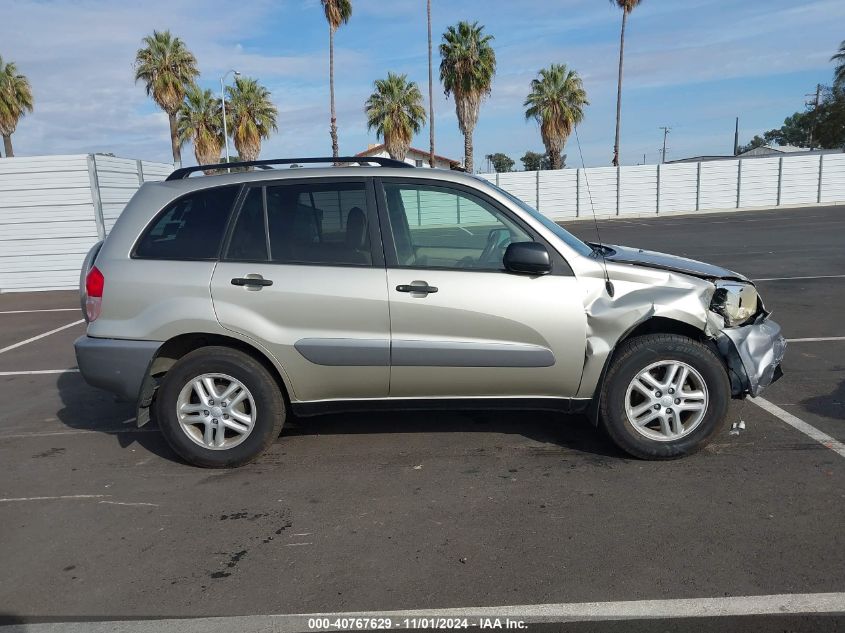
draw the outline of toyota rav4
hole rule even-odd
[[[231,165],[232,173],[188,177],[215,166],[178,169],[164,182],[144,184],[125,208],[105,241],[92,249],[83,265],[81,291],[88,332],[74,343],[80,370],[87,382],[137,402],[139,426],[153,418],[176,453],[193,464],[209,467],[237,466],[255,459],[278,437],[286,416],[381,408],[540,409],[585,414],[628,454],[645,459],[673,458],[695,452],[724,426],[730,399],[756,395],[779,376],[785,341],[748,278],[720,267],[644,250],[583,242],[517,198],[478,177],[452,171],[412,168],[390,159],[276,159]],[[270,167],[321,162],[337,166],[296,169]]]

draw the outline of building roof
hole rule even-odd
[[[356,157],[363,157],[381,153],[386,151],[384,142],[380,144],[372,145],[366,150],[355,154]],[[448,162],[449,164],[460,165],[461,161],[435,154],[435,159]],[[429,157],[429,151],[419,149],[413,147],[409,147],[408,152],[420,155],[425,157]]]
[[[808,155],[831,154],[842,153],[844,149],[811,149],[792,146],[767,146],[759,147],[744,153],[737,156],[731,155],[705,155],[667,161],[666,164],[694,162],[703,162],[725,160],[731,160],[739,158],[761,158],[777,156],[788,154],[799,154]]]

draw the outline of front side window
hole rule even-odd
[[[320,183],[315,182],[273,185],[253,188],[247,196],[234,227],[226,256],[228,260],[268,261],[277,263],[339,265],[372,265],[372,255],[367,208],[366,188],[364,182]]]
[[[398,184],[385,181],[384,188],[399,265],[404,267],[473,269],[502,271],[504,252],[510,243],[533,241],[530,235],[497,209],[480,198],[449,187],[423,184]]]
[[[198,191],[182,197],[170,204],[155,220],[138,243],[135,253],[135,257],[153,259],[196,260],[216,259],[231,209],[239,190],[240,186],[227,186]]]

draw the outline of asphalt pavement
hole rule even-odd
[[[433,609],[666,601],[829,593],[845,607],[845,457],[752,402],[733,403],[730,421],[745,419],[748,428],[737,437],[725,430],[701,453],[678,461],[653,463],[627,458],[583,418],[543,413],[387,413],[326,416],[290,421],[266,456],[250,466],[228,471],[201,470],[180,462],[154,428],[135,429],[133,406],[86,385],[75,369],[72,341],[84,332],[76,292],[0,295],[0,556],[0,624],[32,623],[104,620]],[[734,269],[759,280],[760,294],[789,339],[783,379],[763,394],[767,401],[836,441],[845,442],[845,206],[599,222],[601,240],[694,257]],[[845,627],[841,614],[693,618],[699,630],[837,630]],[[682,630],[683,620],[570,623],[565,630]],[[566,224],[578,236],[595,241],[595,227],[588,221]],[[553,618],[542,630],[564,630]]]

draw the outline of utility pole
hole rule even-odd
[[[735,135],[734,140],[734,156],[739,155],[739,117],[736,117]]]
[[[805,102],[807,106],[813,108],[808,142],[810,149],[814,149],[814,129],[817,123],[817,115],[820,104],[822,84],[818,84],[815,93],[810,93],[804,96],[812,98],[810,101]]]
[[[663,144],[661,152],[661,163],[665,163],[666,157],[666,147],[667,137],[672,128],[668,126],[661,126],[659,129],[663,130],[664,134],[663,135]]]

